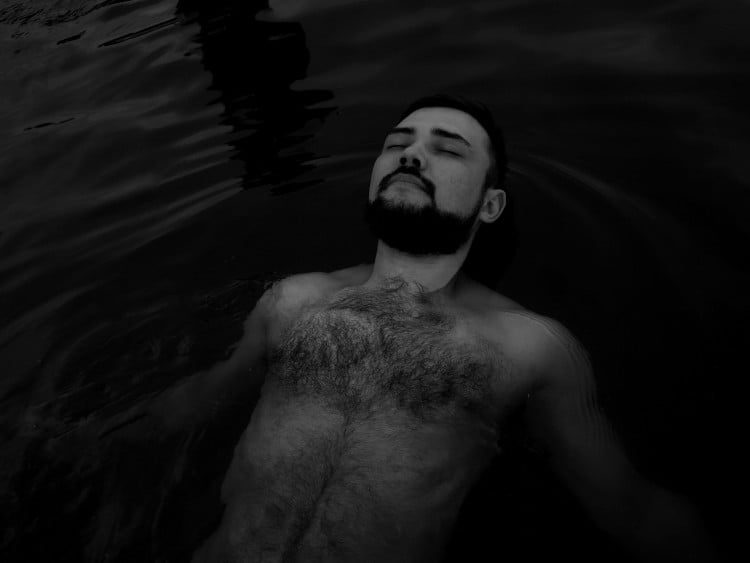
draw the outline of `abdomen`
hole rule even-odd
[[[477,452],[472,449],[464,431],[476,434],[476,428],[448,428],[428,427],[404,413],[381,411],[352,425],[341,414],[313,398],[292,398],[266,389],[238,446],[222,491],[227,508],[220,528],[206,545],[207,560],[270,561],[397,561],[436,560],[431,550],[442,546],[477,466]]]

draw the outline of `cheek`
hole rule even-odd
[[[383,154],[377,158],[373,166],[370,181],[370,195],[374,194],[377,190],[379,183],[383,177],[392,171],[392,166],[391,159],[386,155]]]
[[[438,175],[438,180],[443,184],[450,194],[454,194],[459,197],[468,187],[470,185],[471,179],[465,168],[458,166],[451,166],[443,169],[442,173]]]
[[[480,178],[465,167],[460,165],[458,166],[445,167],[439,175],[437,179],[442,189],[438,189],[438,195],[444,204],[452,208],[458,209],[463,207],[468,198],[473,198],[478,189],[477,187],[483,185],[483,177]]]

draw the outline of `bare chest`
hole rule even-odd
[[[468,413],[493,418],[498,401],[492,379],[508,370],[502,352],[474,329],[469,320],[413,288],[401,286],[364,291],[360,288],[341,291],[333,297],[302,310],[286,327],[271,354],[269,376],[285,392],[294,395],[315,396],[348,416],[363,415],[386,408],[402,409],[425,421]]]
[[[474,330],[466,319],[419,292],[396,286],[377,290],[347,289],[300,311],[282,327],[273,342],[264,391],[238,448],[224,486],[234,517],[226,526],[241,531],[242,552],[289,560],[366,561],[437,560],[466,491],[497,451],[494,420],[500,400],[492,381],[507,368],[503,353]]]

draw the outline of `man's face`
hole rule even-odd
[[[472,237],[484,201],[483,188],[490,162],[487,133],[473,117],[459,110],[436,107],[416,110],[399,123],[386,137],[382,150],[373,167],[366,211],[366,219],[375,236],[390,246],[408,254],[421,255],[453,254]]]

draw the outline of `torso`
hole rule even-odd
[[[464,496],[497,451],[496,427],[526,392],[523,378],[499,344],[487,309],[516,305],[468,280],[451,303],[420,292],[419,287],[394,280],[375,288],[363,288],[366,265],[317,278],[319,282],[285,300],[270,325],[270,363],[261,397],[239,445],[224,487],[232,522],[223,541],[242,546],[241,561],[437,561]]]

